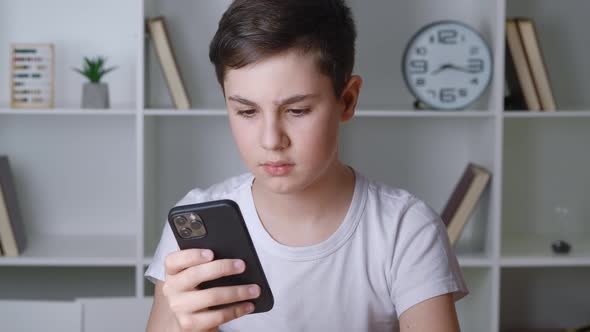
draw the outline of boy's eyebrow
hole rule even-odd
[[[236,101],[236,102],[250,106],[258,106],[257,104],[244,98],[237,95],[233,95],[228,97],[228,100]]]
[[[304,100],[307,99],[317,98],[319,94],[298,94],[300,95],[296,95],[286,98],[275,103],[275,105],[279,106],[280,105],[286,105],[296,103]]]
[[[275,102],[276,106],[292,104],[298,102],[308,99],[314,98],[318,96],[317,94],[301,94],[297,95],[291,96],[279,101]],[[236,102],[250,106],[259,106],[254,102],[249,100],[239,96],[240,95],[233,95],[228,97],[228,100],[236,101]]]

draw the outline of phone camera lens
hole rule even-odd
[[[187,238],[191,236],[192,235],[192,231],[191,229],[187,227],[182,227],[179,232],[182,237]]]
[[[187,220],[185,217],[181,216],[177,216],[175,217],[174,218],[174,223],[179,226],[182,226],[186,224]]]
[[[198,230],[203,226],[201,221],[197,220],[190,222],[190,224],[191,228],[197,230]]]

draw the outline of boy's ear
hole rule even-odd
[[[341,115],[341,122],[345,122],[349,120],[353,117],[358,100],[359,95],[362,84],[362,78],[358,75],[352,75],[346,84],[343,90],[341,97],[341,101],[344,107],[343,111]]]

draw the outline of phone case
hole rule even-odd
[[[178,206],[171,209],[168,215],[168,220],[180,249],[199,248],[213,250],[215,259],[242,259],[246,265],[245,271],[240,274],[227,276],[200,284],[199,288],[204,289],[214,287],[250,284],[258,284],[262,290],[259,297],[248,301],[254,303],[255,307],[254,313],[270,311],[274,304],[274,299],[239,207],[234,201],[225,199],[194,204]],[[205,228],[206,233],[203,237],[186,239],[181,236],[174,223],[173,219],[175,215],[193,212],[200,217]]]

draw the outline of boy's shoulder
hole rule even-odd
[[[420,219],[430,220],[438,218],[438,215],[431,206],[422,199],[413,193],[405,189],[377,181],[368,179],[367,181],[368,185],[368,195],[369,199],[375,201],[377,204],[373,206],[378,206],[381,213],[394,213],[399,214],[400,217],[409,214],[417,214],[423,218]]]
[[[413,199],[416,199],[414,195],[408,191],[402,188],[393,186],[385,183],[381,182],[375,180],[367,179],[369,193],[376,195],[381,198],[395,202],[405,203]]]
[[[246,186],[251,185],[253,176],[251,173],[245,173],[228,178],[205,188],[198,187],[191,190],[175,205],[192,204],[207,201],[232,198],[242,189]]]
[[[368,194],[371,199],[376,199],[388,206],[394,205],[398,207],[401,206],[405,206],[419,199],[413,194],[407,190],[400,187],[398,187],[382,182],[365,177],[365,181],[367,182],[367,190]]]

